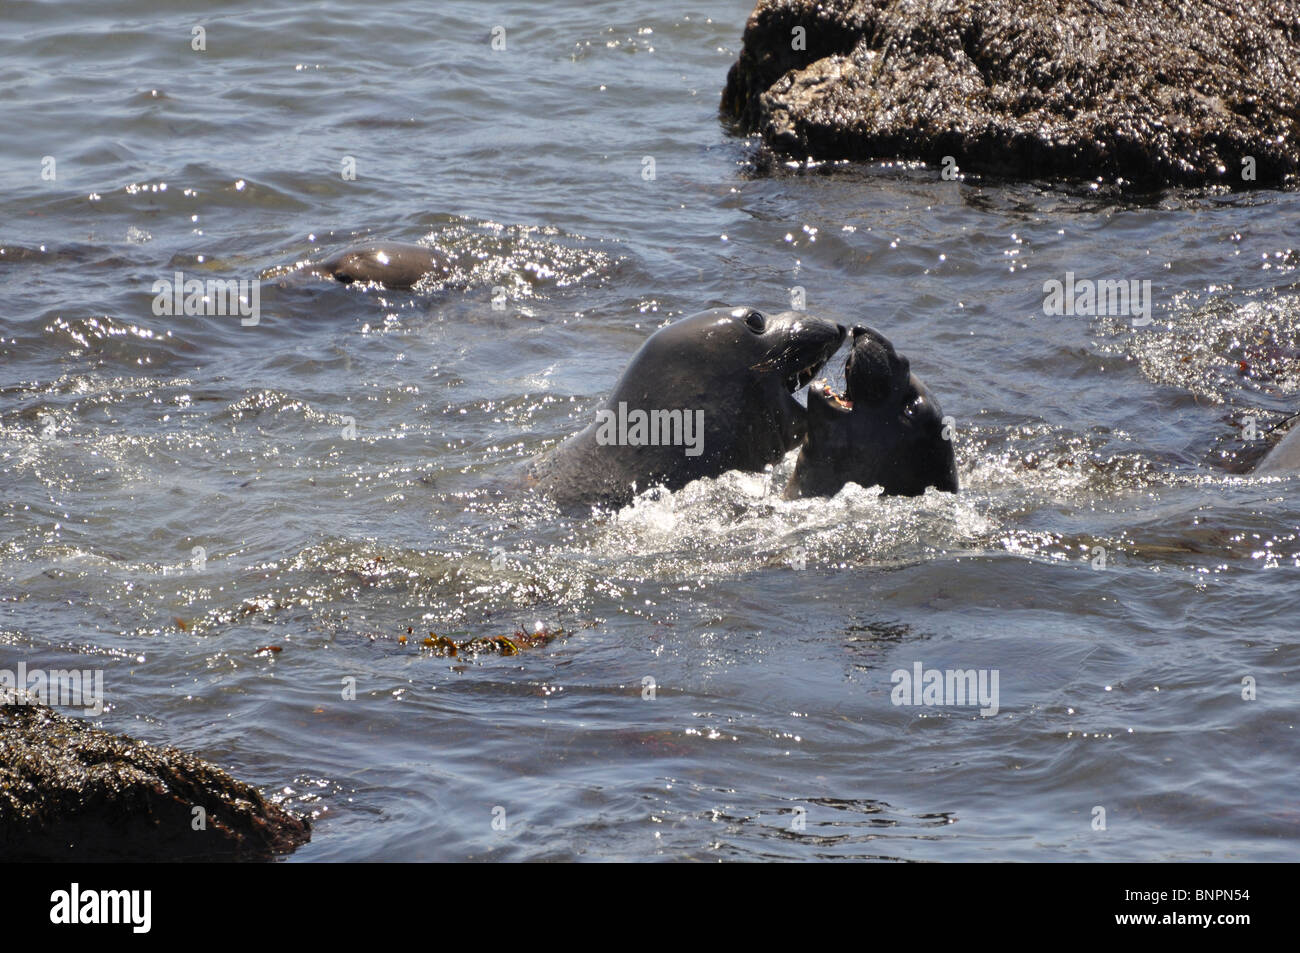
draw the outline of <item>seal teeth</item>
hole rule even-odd
[[[820,379],[816,385],[819,389],[823,397],[836,406],[843,409],[852,409],[853,404],[842,395],[835,392],[829,382],[824,379]]]

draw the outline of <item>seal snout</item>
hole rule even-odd
[[[910,376],[910,362],[896,351],[892,343],[877,330],[858,324],[853,330],[852,348],[845,364],[846,385],[844,399],[849,402],[855,401],[878,403],[885,400],[893,392],[906,384]]]
[[[788,388],[792,392],[810,384],[821,369],[839,348],[847,335],[847,330],[843,325],[802,312],[786,312],[775,319],[786,324],[785,353],[782,359],[785,369],[785,382]]]
[[[852,331],[854,348],[863,347],[878,347],[889,353],[894,353],[894,348],[891,342],[884,335],[872,328],[862,325],[855,325]]]

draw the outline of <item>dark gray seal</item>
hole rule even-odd
[[[448,261],[434,250],[417,244],[389,242],[376,242],[353,247],[336,254],[310,269],[315,272],[347,284],[376,284],[393,290],[410,290],[428,274],[445,275],[448,271]]]
[[[752,308],[715,309],[689,316],[657,330],[641,346],[593,423],[538,459],[530,473],[535,486],[565,506],[626,505],[638,492],[659,484],[673,491],[698,478],[717,476],[729,470],[760,471],[794,448],[804,436],[806,411],[791,394],[811,381],[844,339],[845,327],[800,311],[769,315]]]
[[[852,349],[845,363],[846,388],[843,395],[836,395],[828,384],[814,385],[809,392],[807,437],[785,496],[833,496],[849,481],[865,487],[880,485],[887,495],[919,496],[929,487],[956,493],[959,487],[952,442],[944,437],[943,413],[936,399],[910,371],[910,363],[877,331],[860,326],[853,328]]]

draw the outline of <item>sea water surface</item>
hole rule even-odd
[[[1295,860],[1300,853],[1297,596],[1300,556],[1298,482],[1246,475],[1270,428],[1300,408],[1300,196],[1275,192],[1117,197],[1041,185],[944,181],[934,166],[767,164],[717,116],[749,2],[573,3],[176,3],[2,0],[0,33],[0,666],[102,668],[108,729],[196,751],[316,819],[313,839],[292,860]],[[887,334],[954,418],[963,493],[891,500],[853,485],[831,500],[782,500],[790,459],[765,474],[727,474],[611,512],[566,515],[518,486],[525,461],[586,424],[646,335],[669,320],[717,305],[787,309],[797,288],[820,316]],[[273,280],[286,266],[371,237],[428,243],[455,256],[451,280],[410,293]],[[153,284],[185,276],[262,279],[258,324],[230,316],[155,315]],[[1151,281],[1152,317],[1044,315],[1044,284],[1076,278]],[[996,672],[999,707],[894,705],[893,672],[915,667]],[[540,623],[565,635],[516,655],[438,655],[422,639],[504,636]]]

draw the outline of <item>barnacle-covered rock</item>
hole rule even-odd
[[[1038,0],[1030,5],[1002,0],[760,0],[745,27],[742,52],[729,74],[721,108],[747,133],[758,133],[772,150],[797,159],[918,159],[965,173],[1039,179],[1100,180],[1110,185],[1156,188],[1161,186],[1294,187],[1300,179],[1300,0]]]
[[[310,823],[267,800],[256,788],[236,780],[209,762],[169,747],[159,747],[101,730],[24,697],[30,704],[0,704],[0,853],[9,861],[153,861],[227,859],[265,859],[294,849],[310,839]]]

